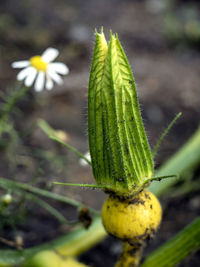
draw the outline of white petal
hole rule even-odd
[[[46,88],[47,90],[51,90],[53,87],[53,82],[51,78],[50,79],[49,75],[46,75]]]
[[[22,68],[26,67],[30,65],[30,62],[27,60],[23,60],[25,61],[17,61],[12,63],[11,66],[14,68]]]
[[[69,70],[67,66],[63,63],[57,62],[59,63],[51,63],[48,65],[48,69],[49,69],[63,75],[65,75],[69,73]]]
[[[87,166],[88,164],[82,157],[79,161],[80,165],[83,166]],[[91,160],[91,158],[89,150],[88,152],[83,155],[86,157],[90,162]]]
[[[28,76],[30,74],[36,70],[32,67],[28,67],[24,69],[19,72],[17,76],[17,80],[21,81],[22,80]]]
[[[47,49],[43,52],[42,57],[43,61],[47,63],[51,62],[58,56],[59,52],[57,49],[53,48],[49,48]]]
[[[47,72],[50,78],[52,78],[56,83],[61,85],[62,83],[63,85],[63,81],[59,75],[54,71],[50,70],[47,71]]]
[[[39,72],[38,76],[35,83],[35,90],[38,92],[43,90],[44,86],[45,79],[45,75],[44,72]]]
[[[37,71],[35,68],[26,78],[25,81],[25,85],[28,87],[32,86],[33,83],[36,77]]]

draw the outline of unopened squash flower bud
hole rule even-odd
[[[96,41],[90,75],[88,99],[88,123],[89,143],[93,172],[95,178],[98,184],[110,191],[122,196],[138,193],[151,178],[153,174],[153,161],[148,141],[145,132],[139,108],[134,78],[126,56],[120,43],[117,35],[111,34],[110,41],[108,46],[103,33],[96,33]]]

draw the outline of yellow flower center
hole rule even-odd
[[[31,57],[29,61],[30,61],[31,66],[33,66],[36,70],[40,71],[44,71],[44,73],[47,69],[47,67],[48,63],[44,62],[41,56],[33,56],[35,57]]]

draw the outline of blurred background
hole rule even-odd
[[[64,62],[70,68],[70,73],[64,79],[64,83],[61,87],[56,86],[51,92],[36,93],[33,89],[19,102],[12,113],[10,124],[2,135],[0,146],[0,175],[18,181],[25,182],[63,194],[81,201],[87,205],[100,209],[102,202],[105,197],[104,193],[86,189],[52,186],[51,181],[94,183],[90,166],[82,167],[77,157],[52,141],[38,128],[37,123],[38,118],[45,119],[54,129],[61,130],[66,141],[77,148],[83,153],[88,152],[87,131],[87,89],[94,42],[94,29],[100,30],[103,25],[105,34],[108,40],[110,30],[117,32],[127,55],[135,77],[144,122],[151,146],[155,145],[161,133],[179,111],[184,113],[163,143],[156,159],[156,168],[169,157],[192,135],[199,125],[200,111],[200,1],[160,0],[103,0],[99,1],[63,0],[0,0],[0,82],[1,102],[3,102],[3,94],[15,87],[17,71],[11,68],[11,62],[18,60],[28,59],[34,55],[40,54],[48,47],[56,47],[61,53],[56,61]],[[51,239],[65,232],[66,228],[62,226],[41,209],[35,209],[33,204],[25,202],[21,198],[18,202],[18,208],[1,215],[0,236],[10,239],[20,236],[26,248]],[[163,199],[164,215],[164,221],[157,237],[146,251],[157,247],[180,230],[199,214],[199,191],[195,192],[191,191],[187,194]],[[103,254],[107,253],[106,266],[111,266],[119,253],[120,246],[110,238],[80,258],[95,267],[101,266],[101,259]],[[198,253],[183,262],[180,266],[197,266],[200,257]],[[54,203],[55,207],[61,210],[68,217],[73,217],[73,210],[66,206]],[[199,175],[198,169],[195,175]],[[8,216],[12,213],[12,219]]]

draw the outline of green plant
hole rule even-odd
[[[175,177],[175,174],[163,174],[163,176],[153,176],[154,171],[153,160],[162,141],[174,123],[182,114],[178,114],[163,134],[154,149],[153,153],[151,153],[142,122],[137,96],[135,83],[127,59],[119,41],[118,36],[111,33],[109,45],[108,46],[102,31],[99,35],[96,31],[96,40],[90,76],[88,99],[88,124],[89,142],[93,172],[97,185],[85,185],[77,184],[77,186],[87,186],[100,188],[110,195],[103,206],[102,213],[103,224],[107,232],[125,242],[123,253],[119,261],[116,266],[138,266],[145,241],[155,233],[160,223],[162,211],[158,202],[153,195],[144,190],[153,180],[158,180]],[[142,223],[144,218],[145,213],[145,223]],[[125,255],[128,260],[124,261]]]
[[[66,256],[77,256],[83,253],[98,242],[105,238],[106,234],[101,222],[101,217],[97,214],[93,219],[91,227],[87,230],[80,226],[73,230],[69,233],[57,239],[38,246],[20,251],[10,250],[8,249],[0,250],[0,266],[6,266],[21,265],[25,259],[28,259],[34,255],[44,250],[56,250],[60,254]],[[184,146],[167,161],[157,170],[157,175],[162,175],[163,172],[167,173],[176,172],[183,181],[188,177],[182,175],[188,171],[192,172],[198,165],[200,161],[200,153],[199,149],[200,143],[200,129],[198,129],[194,135],[186,142]],[[17,183],[16,184],[9,180],[1,179],[0,184],[1,187],[8,188],[18,187],[26,191],[30,191],[41,196],[52,197],[58,201],[64,201],[64,203],[68,203],[68,199],[62,196],[36,188],[26,184]],[[191,240],[189,249],[184,246],[178,247],[184,251],[184,254],[179,250],[182,256],[176,259],[176,263],[179,262],[192,252],[199,248],[199,244],[197,240],[200,240],[199,235],[199,227],[195,227],[200,223],[198,218],[193,227],[193,236],[187,230],[183,236],[180,232],[181,239],[186,241],[186,237]],[[151,183],[150,189],[153,193],[160,197],[171,189],[173,185],[177,182],[176,179],[163,180],[158,183],[157,182]],[[159,260],[160,254],[163,255],[162,248],[158,254],[156,249],[155,251],[155,260]],[[167,254],[166,260],[174,259],[174,253]],[[166,262],[162,259],[163,266],[168,266]],[[173,251],[174,242],[172,242],[170,247]],[[185,159],[187,159],[184,164],[179,164]],[[194,236],[196,236],[195,242],[192,242]]]
[[[96,43],[90,77],[89,92],[89,138],[91,157],[91,162],[75,148],[60,139],[55,130],[50,127],[45,121],[39,120],[38,125],[50,138],[73,152],[92,166],[97,184],[71,184],[67,183],[64,185],[71,185],[100,188],[110,195],[104,205],[102,213],[104,226],[109,233],[123,240],[123,252],[116,266],[135,266],[139,264],[146,238],[151,237],[157,229],[161,219],[161,207],[156,197],[161,196],[175,184],[178,176],[184,181],[187,181],[187,176],[182,176],[184,172],[193,170],[200,161],[200,152],[198,148],[200,144],[200,128],[195,134],[183,147],[183,148],[157,170],[153,168],[153,160],[162,141],[172,126],[181,114],[179,113],[164,132],[152,152],[149,146],[141,119],[135,84],[128,62],[119,41],[118,36],[112,34],[108,48],[104,35],[96,32]],[[48,199],[60,201],[73,206],[79,211],[83,208],[83,204],[65,197],[29,184],[11,180],[0,177],[0,187],[13,193],[15,201],[17,195],[38,204],[54,216],[63,224],[67,224],[71,227],[69,233],[53,241],[29,249],[19,250],[0,250],[0,266],[40,266],[45,267],[48,263],[48,255],[52,256],[58,264],[71,264],[75,261],[70,257],[75,257],[87,250],[105,237],[106,233],[102,225],[100,213],[92,208],[87,208],[92,218],[92,223],[88,230],[84,229],[78,221],[68,221],[64,216],[48,203]],[[175,266],[190,253],[196,250],[199,246],[199,218],[198,218],[171,240],[150,255],[141,266]],[[10,107],[6,112],[6,117],[18,99],[17,97]],[[147,225],[141,223],[145,214],[149,214],[146,219]],[[129,217],[122,217],[118,210]],[[147,186],[152,193],[146,191]],[[133,218],[133,222],[126,219]],[[174,249],[178,253],[171,253]],[[41,259],[45,262],[42,266]],[[63,184],[58,182],[55,184]]]

